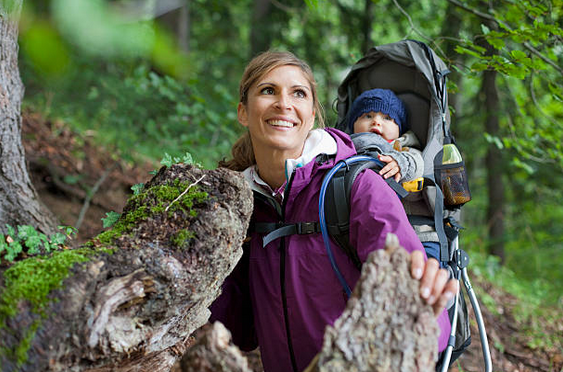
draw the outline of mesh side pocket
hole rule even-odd
[[[443,165],[438,169],[441,186],[444,196],[444,204],[447,206],[460,206],[471,200],[471,196],[468,184],[464,163],[460,163]]]

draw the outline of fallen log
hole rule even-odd
[[[208,321],[208,307],[218,295],[222,282],[239,260],[252,208],[252,194],[245,181],[239,174],[223,169],[204,171],[192,166],[178,164],[161,170],[138,194],[131,197],[113,228],[99,235],[78,249],[68,249],[29,258],[0,268],[0,371],[168,371],[191,343],[189,335]]]

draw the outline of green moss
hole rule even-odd
[[[31,346],[31,343],[41,323],[39,320],[35,320],[30,327],[26,332],[24,337],[20,344],[16,347],[15,352],[11,359],[17,360],[17,365],[20,366],[26,362],[28,358],[28,351]]]
[[[102,250],[94,250],[86,248],[56,251],[46,256],[33,257],[17,262],[4,272],[4,287],[0,295],[0,329],[5,328],[7,320],[18,314],[18,304],[22,301],[27,301],[33,306],[31,310],[42,318],[46,316],[45,310],[50,302],[49,295],[52,291],[61,287],[63,282],[69,276],[69,271],[74,264],[87,261],[94,255],[102,252]],[[0,355],[5,355],[16,361],[21,366],[27,359],[27,352],[38,328],[42,325],[40,320],[36,320],[28,329],[23,331],[25,335],[20,344],[14,349],[10,350],[1,348]]]
[[[192,232],[184,229],[179,231],[172,236],[170,240],[176,247],[180,248],[184,246],[189,240],[195,237],[195,234]]]
[[[156,215],[164,213],[168,207],[167,217],[173,217],[176,212],[181,211],[192,217],[196,217],[197,213],[193,208],[194,204],[204,202],[208,197],[208,193],[199,191],[197,187],[191,187],[183,196],[182,194],[191,184],[175,180],[169,185],[164,185],[154,186],[145,190],[137,195],[133,195],[128,202],[131,208],[129,212],[121,216],[112,229],[103,232],[97,236],[98,241],[105,245],[111,245],[115,239],[131,231],[139,222]]]
[[[7,319],[17,314],[17,305],[20,300],[28,300],[33,307],[33,311],[37,313],[41,313],[48,302],[48,295],[51,291],[60,287],[64,279],[68,276],[69,270],[75,263],[88,261],[90,256],[96,252],[89,249],[77,249],[75,250],[67,250],[55,251],[50,256],[33,257],[16,263],[4,272],[4,289],[1,294],[0,303],[0,328],[3,328]]]

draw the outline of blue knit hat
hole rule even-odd
[[[364,114],[370,112],[381,112],[391,117],[399,127],[399,132],[401,136],[408,128],[407,116],[405,107],[402,101],[389,89],[373,89],[364,92],[355,99],[348,114],[348,128],[351,133],[353,132],[354,124],[357,119]]]

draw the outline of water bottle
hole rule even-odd
[[[471,200],[465,169],[461,155],[456,145],[452,143],[446,143],[443,148],[443,152],[441,172],[441,182],[444,199],[445,204],[449,206],[456,206],[464,204]]]

